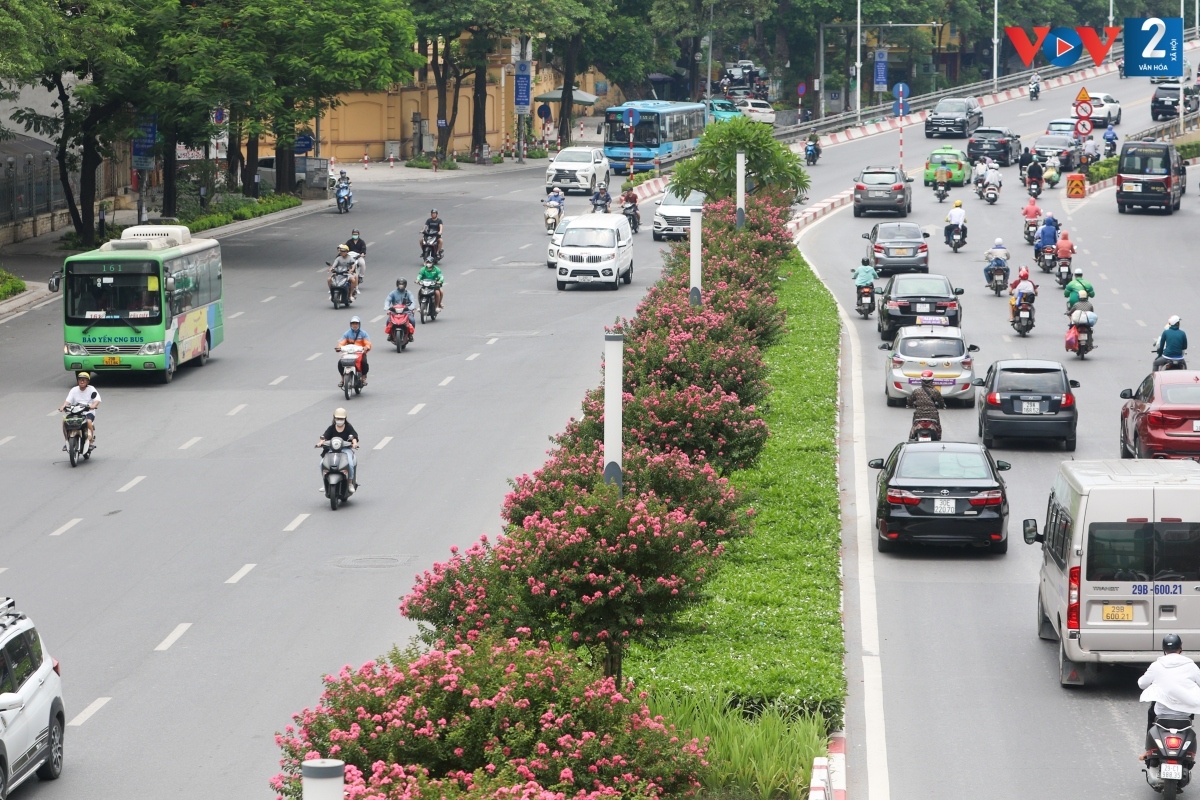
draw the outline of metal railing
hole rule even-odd
[[[1189,131],[1200,129],[1200,110],[1183,116],[1182,120],[1176,117],[1143,130],[1124,135],[1124,141],[1144,141],[1173,138]]]
[[[57,162],[47,166],[40,166],[20,172],[5,170],[0,171],[0,223],[13,222],[66,208],[67,204],[59,177]],[[77,190],[80,176],[76,173],[71,176],[71,183]]]

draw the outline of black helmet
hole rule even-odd
[[[396,284],[398,288],[403,288],[407,286],[407,281],[405,277],[401,277],[396,279]]]
[[[439,212],[438,211],[436,208],[432,208],[430,212],[432,216],[433,215],[435,215]]]
[[[1177,634],[1172,633],[1164,635],[1162,642],[1162,648],[1165,653],[1181,652],[1183,648],[1181,639]]]

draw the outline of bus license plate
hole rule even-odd
[[[103,358],[102,363],[105,366],[118,366],[122,363],[120,357],[110,356]]]
[[[939,499],[934,499],[934,512],[937,514],[955,514],[955,499]]]
[[[1133,610],[1131,605],[1110,605],[1103,606],[1103,621],[1110,621],[1133,622]]]
[[[1182,764],[1177,764],[1165,763],[1160,765],[1160,777],[1164,780],[1182,780],[1183,774],[1183,768]]]

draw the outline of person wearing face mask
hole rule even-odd
[[[357,264],[356,269],[359,285],[365,281],[365,259],[367,251],[367,246],[365,240],[361,237],[358,229],[353,230],[350,238],[345,243],[351,253],[355,254],[357,258]]]
[[[337,408],[334,413],[333,420],[321,436],[316,447],[325,447],[333,438],[339,438],[350,445],[342,450],[347,456],[349,463],[350,495],[357,489],[355,451],[359,446],[359,437],[355,429],[347,420],[347,411],[343,408]]]

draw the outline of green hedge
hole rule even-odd
[[[1193,141],[1178,146],[1178,151],[1181,157],[1185,159],[1200,157],[1200,141]]]
[[[261,200],[257,203],[238,207],[231,212],[222,212],[210,214],[193,219],[185,223],[189,229],[193,233],[218,227],[229,224],[235,221],[247,220],[301,205],[302,201],[298,198],[291,195],[274,195],[268,199]]]
[[[0,301],[9,299],[25,291],[27,287],[23,280],[20,279],[4,270],[0,270]]]
[[[1117,172],[1119,161],[1118,156],[1098,161],[1089,168],[1086,174],[1089,183],[1096,183],[1115,176]]]
[[[654,171],[646,171],[648,172],[635,173],[631,178],[624,181],[621,187],[622,192],[628,191],[643,183],[654,178],[659,177],[658,173]]]
[[[691,632],[667,641],[661,650],[632,647],[626,662],[626,672],[659,691],[732,697],[733,703],[750,708],[774,706],[789,712],[820,714],[832,730],[842,719],[846,686],[843,670],[844,645],[840,609],[840,521],[836,461],[837,370],[839,341],[839,317],[832,297],[797,253],[789,277],[779,286],[779,303],[788,313],[788,330],[781,342],[767,350],[772,388],[766,418],[772,433],[757,467],[733,475],[734,484],[746,493],[756,513],[753,536],[729,542],[724,564],[708,586],[709,599],[680,620]]]

